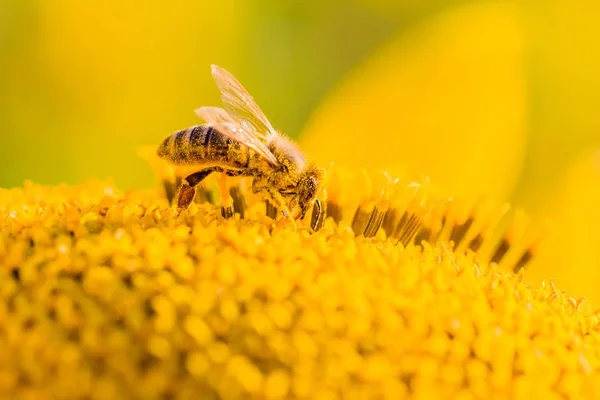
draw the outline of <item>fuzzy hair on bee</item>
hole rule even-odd
[[[157,155],[171,165],[181,183],[175,196],[175,204],[178,209],[186,209],[194,199],[196,186],[212,173],[221,173],[220,186],[222,196],[227,196],[227,176],[252,177],[252,192],[261,195],[279,209],[288,218],[293,220],[303,218],[316,199],[324,178],[324,170],[308,161],[298,145],[290,138],[275,130],[251,95],[231,73],[220,67],[211,65],[212,76],[221,94],[223,107],[203,106],[194,111],[204,120],[206,124],[189,127],[173,134],[164,139],[158,148]]]

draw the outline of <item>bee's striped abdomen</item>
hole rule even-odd
[[[163,158],[175,164],[180,165],[218,163],[235,168],[247,168],[250,157],[249,149],[238,142],[223,135],[217,130],[208,125],[200,125],[191,127],[173,134],[165,139],[158,148],[158,155]]]

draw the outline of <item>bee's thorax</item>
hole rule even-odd
[[[278,160],[281,163],[287,165],[288,169],[294,169],[295,173],[300,173],[306,168],[306,160],[304,155],[297,144],[288,138],[282,135],[273,135],[268,145],[268,147]]]

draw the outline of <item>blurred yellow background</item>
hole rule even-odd
[[[209,65],[214,62],[232,71],[252,93],[275,127],[302,141],[308,153],[320,162],[337,161],[428,176],[452,193],[467,195],[488,194],[524,207],[534,218],[552,220],[548,244],[540,248],[539,260],[545,267],[531,270],[535,278],[554,276],[577,296],[582,294],[600,301],[594,288],[600,283],[600,242],[596,233],[600,214],[597,201],[600,185],[600,114],[598,110],[600,91],[600,1],[541,0],[534,2],[438,0],[412,1],[325,0],[320,2],[280,1],[118,1],[88,2],[65,0],[38,2],[4,0],[0,5],[0,187],[20,186],[26,178],[42,183],[74,183],[93,178],[113,178],[121,188],[146,187],[154,182],[150,170],[136,154],[137,146],[157,142],[174,131],[199,123],[192,110],[201,105],[218,104],[218,94],[210,77]]]
[[[135,150],[140,144],[156,143],[172,132],[201,122],[192,111],[200,105],[219,104],[219,97],[210,75],[210,63],[216,63],[232,71],[255,96],[274,125],[294,136],[298,135],[313,108],[347,70],[358,64],[394,32],[398,23],[359,3],[325,1],[318,5],[306,2],[258,1],[175,1],[167,4],[161,1],[120,1],[84,2],[73,0],[35,2],[4,0],[1,5],[0,124],[2,143],[0,150],[0,187],[21,185],[25,178],[43,183],[76,182],[95,177],[113,177],[121,187],[146,186],[152,183],[151,171],[137,156]]]

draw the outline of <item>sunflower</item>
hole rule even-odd
[[[226,208],[211,200],[218,196],[210,185],[198,189],[195,203],[181,213],[171,208],[162,189],[120,191],[113,183],[92,180],[76,186],[45,186],[27,182],[20,188],[0,190],[0,398],[180,399],[199,398],[321,399],[352,398],[596,398],[600,396],[600,344],[596,286],[597,278],[596,238],[599,171],[598,154],[593,148],[547,172],[553,185],[533,179],[541,174],[535,161],[546,153],[533,153],[529,145],[541,141],[529,129],[552,133],[593,131],[593,107],[574,112],[578,124],[557,127],[552,118],[529,120],[541,108],[556,116],[570,115],[569,97],[550,106],[539,99],[546,93],[573,93],[528,73],[531,43],[543,59],[549,51],[531,38],[534,9],[506,2],[470,2],[449,6],[403,31],[362,65],[356,68],[313,114],[302,135],[303,148],[329,170],[320,199],[322,214],[314,210],[295,226],[250,192],[244,180],[233,185]],[[596,21],[574,6],[564,13],[560,1],[545,14],[555,16],[557,27],[581,22],[596,27]],[[573,77],[582,65],[594,72],[594,63],[574,57]],[[529,206],[529,215],[503,203],[511,198]],[[571,54],[573,40],[560,38],[561,54]],[[538,220],[542,214],[556,217],[548,225]],[[388,5],[378,4],[385,13],[395,12]]]
[[[159,190],[120,192],[110,184],[92,181],[78,186],[42,186],[27,182],[23,188],[2,191],[0,207],[0,344],[0,393],[7,398],[270,398],[387,398],[492,397],[529,398],[536,396],[593,397],[599,390],[600,361],[599,318],[585,300],[573,299],[549,280],[535,287],[523,283],[523,268],[532,255],[530,243],[517,217],[498,242],[494,240],[495,223],[506,208],[480,203],[469,206],[439,195],[428,182],[414,183],[331,168],[326,186],[325,219],[314,212],[297,226],[266,211],[265,203],[246,193],[243,182],[232,190],[234,217],[199,196],[189,209],[178,214]]]

